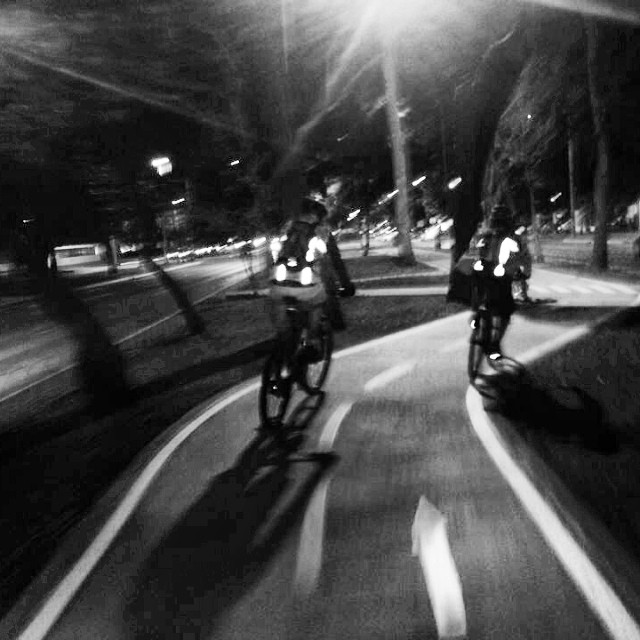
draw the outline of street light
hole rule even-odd
[[[449,181],[447,185],[448,189],[452,191],[460,185],[462,181],[462,177],[458,176]]]
[[[167,157],[155,157],[150,161],[150,165],[156,170],[159,176],[165,175],[172,172],[172,165],[171,160]]]
[[[156,170],[159,176],[170,174],[172,171],[172,164],[170,158],[163,156],[155,157],[150,161],[150,165]],[[162,210],[161,219],[161,227],[163,242],[163,250],[165,262],[168,262],[167,248],[166,223],[166,212]]]

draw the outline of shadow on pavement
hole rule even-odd
[[[171,295],[180,309],[185,319],[189,331],[194,335],[206,333],[206,326],[203,320],[197,312],[183,289],[170,274],[148,256],[143,256],[145,268],[155,274],[160,282]]]
[[[301,516],[315,486],[336,460],[333,454],[301,454],[300,448],[304,440],[303,433],[322,402],[322,398],[308,398],[298,404],[282,435],[262,430],[238,457],[233,467],[216,477],[198,502],[194,504],[147,560],[137,580],[136,592],[124,613],[127,627],[136,630],[132,637],[166,638],[213,637],[220,615],[251,589],[269,569],[269,561],[278,551],[286,537]]]
[[[611,426],[606,423],[601,405],[589,393],[577,386],[562,386],[551,388],[540,378],[527,372],[517,378],[509,375],[496,375],[491,378],[497,391],[497,400],[487,409],[497,412],[517,424],[524,436],[534,432],[540,435],[545,435],[557,441],[574,443],[592,451],[604,454],[611,454],[617,452],[620,446],[619,438]]]
[[[76,293],[70,283],[63,278],[50,278],[43,287],[44,295],[42,301],[43,309],[50,318],[68,328],[79,346],[79,365],[84,388],[91,400],[93,410],[99,414],[109,411],[116,397],[121,404],[130,400],[130,388],[127,380],[125,363],[119,348],[113,343],[105,330],[86,304]]]
[[[521,305],[517,307],[515,314],[532,321],[565,323],[588,322],[594,322],[604,315],[620,311],[620,307],[556,305],[554,300],[547,300],[528,305]]]

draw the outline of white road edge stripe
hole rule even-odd
[[[549,545],[592,609],[615,640],[640,639],[640,629],[616,594],[596,568],[583,550],[573,538],[552,509],[544,500],[531,482],[506,451],[492,423],[483,409],[481,397],[475,389],[469,387],[466,397],[467,408],[473,427],[486,450],[505,479],[519,499]]]
[[[319,483],[314,492],[307,507],[302,525],[294,578],[294,589],[297,594],[303,597],[307,597],[314,591],[319,579],[322,560],[327,494],[331,481],[331,475],[326,475]],[[326,423],[319,440],[319,450],[324,451],[331,451],[340,426],[352,407],[353,402],[343,402],[336,409]]]
[[[59,583],[26,628],[18,636],[19,640],[42,640],[50,630],[85,580],[105,553],[143,497],[146,491],[171,455],[187,438],[212,416],[218,413],[241,397],[258,388],[260,381],[254,381],[215,403],[176,434],[154,457],[135,480],[121,502],[108,519],[98,534],[71,569]]]
[[[364,386],[364,391],[369,392],[381,388],[398,378],[410,372],[415,366],[415,362],[408,362],[399,364],[384,371],[367,381]]]

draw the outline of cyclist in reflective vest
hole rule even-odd
[[[293,298],[311,312],[310,329],[311,340],[316,335],[321,315],[325,312],[335,331],[345,330],[345,323],[337,298],[338,292],[345,297],[354,295],[355,290],[327,221],[327,210],[321,202],[310,198],[304,198],[300,214],[285,224],[282,235],[270,242],[274,268],[270,291],[272,319],[277,329],[282,329],[286,324],[286,307],[285,298]]]
[[[515,233],[515,225],[511,211],[504,205],[494,205],[490,213],[487,226],[480,234],[475,244],[478,259],[473,263],[473,274],[472,307],[476,311],[480,304],[485,304],[491,316],[491,331],[489,355],[495,357],[501,356],[501,341],[515,309],[512,287],[513,280],[522,269],[524,256],[520,246],[519,238]]]

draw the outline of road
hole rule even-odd
[[[466,312],[342,351],[335,358],[322,404],[301,399],[290,415],[286,452],[271,439],[257,435],[257,381],[250,381],[185,417],[131,477],[130,486],[104,514],[104,524],[80,531],[62,546],[55,589],[51,572],[33,584],[18,608],[0,626],[5,637],[66,639],[73,638],[318,638],[556,638],[560,639],[639,638],[640,629],[598,568],[603,558],[586,558],[553,518],[562,505],[540,502],[518,475],[522,473],[500,445],[491,442],[491,420],[467,385],[465,374],[469,318]],[[536,268],[531,291],[553,295],[556,307],[616,308],[636,301],[637,288],[608,287],[591,280]],[[516,317],[505,341],[505,352],[530,358],[576,329],[569,323]],[[331,451],[335,463],[308,453]]]
[[[118,279],[74,288],[81,302],[73,311],[71,321],[65,324],[52,317],[38,296],[16,303],[3,305],[0,323],[0,399],[7,398],[33,383],[65,368],[77,361],[80,345],[76,333],[88,319],[94,319],[112,344],[131,342],[139,335],[169,316],[181,313],[176,300],[154,274],[148,274],[141,277],[123,277]],[[238,258],[219,257],[168,268],[168,272],[183,290],[192,304],[219,293],[232,284],[246,277],[242,263]]]

